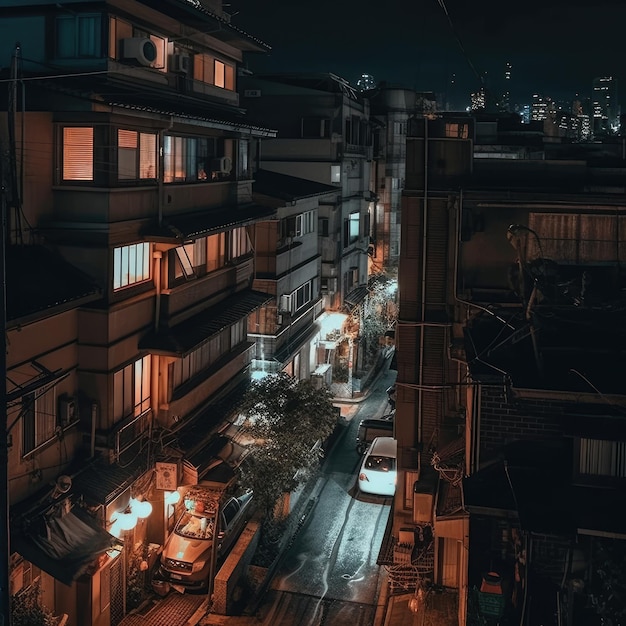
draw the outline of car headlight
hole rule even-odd
[[[192,573],[195,573],[202,570],[205,566],[206,564],[206,560],[202,560],[200,561],[195,561],[192,565]]]

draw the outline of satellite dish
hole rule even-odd
[[[57,479],[55,485],[52,495],[53,500],[54,499],[68,492],[72,485],[72,480],[70,476],[64,475],[60,475]]]

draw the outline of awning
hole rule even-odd
[[[141,234],[147,241],[162,242],[167,243],[189,241],[205,236],[216,233],[229,231],[233,228],[271,219],[276,213],[276,209],[256,204],[251,204],[243,206],[223,206],[215,208],[207,208],[201,211],[188,214],[166,216],[160,225],[155,222],[147,226]]]
[[[101,527],[96,520],[76,506],[69,512],[64,513],[57,509],[47,515],[41,514],[23,523],[22,527],[11,532],[11,549],[64,584],[69,585],[81,575],[94,560],[104,552],[120,542]]]
[[[361,286],[353,290],[348,294],[344,298],[344,304],[351,307],[355,307],[363,302],[367,296],[369,292],[367,286]]]
[[[295,355],[298,350],[318,334],[319,334],[321,329],[319,323],[314,323],[312,327],[306,327],[303,329],[293,337],[274,354],[273,359],[284,365]]]
[[[138,348],[155,353],[183,357],[224,329],[244,318],[250,313],[274,298],[270,294],[249,290],[238,293],[208,309],[171,328],[162,330],[158,332],[152,331],[140,340]]]

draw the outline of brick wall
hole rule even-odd
[[[503,445],[520,440],[543,440],[560,439],[563,435],[561,426],[563,414],[569,404],[565,402],[545,399],[532,399],[516,397],[514,391],[509,390],[505,393],[504,385],[498,386],[483,386],[481,397],[480,433],[480,458],[481,464],[494,457]]]

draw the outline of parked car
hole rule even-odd
[[[377,418],[367,418],[360,421],[357,432],[356,441],[356,449],[359,454],[363,454],[372,442],[374,438],[381,436],[393,436],[394,422],[394,415],[390,414]]]
[[[176,522],[174,529],[164,545],[160,560],[160,565],[154,577],[158,581],[165,581],[194,590],[202,590],[207,587],[213,553],[216,523],[216,510],[200,499],[194,501],[186,500],[184,510]],[[219,523],[217,527],[217,559],[225,555],[239,536],[253,512],[253,499],[252,492],[247,492],[239,497],[229,497],[219,508]]]
[[[377,495],[390,496],[395,495],[397,475],[397,441],[392,437],[376,437],[363,457],[358,478],[358,485],[361,492]]]

